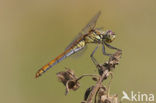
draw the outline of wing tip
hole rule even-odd
[[[98,12],[99,15],[102,13],[100,9]]]
[[[101,14],[102,13],[100,9],[97,14],[96,13],[97,19]]]

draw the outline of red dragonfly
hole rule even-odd
[[[40,77],[41,75],[58,63],[67,57],[75,53],[76,53],[81,50],[86,46],[86,44],[90,43],[101,44],[103,45],[103,54],[108,56],[112,55],[105,52],[105,46],[107,46],[109,48],[119,50],[119,49],[114,47],[108,44],[111,43],[115,38],[115,33],[110,30],[102,31],[101,29],[97,28],[95,28],[96,24],[96,23],[98,19],[101,14],[101,11],[99,11],[89,22],[82,30],[78,35],[67,47],[63,53],[58,56],[54,59],[49,62],[49,63],[45,65],[37,71],[36,76],[36,78]],[[94,50],[90,56],[93,57],[93,55],[97,49],[99,47],[97,46]]]

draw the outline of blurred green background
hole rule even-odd
[[[156,73],[155,63],[156,51],[156,9],[156,0],[0,0],[0,66],[1,72],[0,79],[1,83],[0,88],[0,103],[74,103],[79,103],[82,101],[84,92],[85,92],[86,88],[96,83],[89,78],[81,79],[81,87],[77,92],[70,91],[69,95],[64,96],[65,87],[57,81],[56,73],[64,70],[64,67],[68,67],[74,70],[77,76],[88,73],[88,74],[97,73],[95,67],[92,63],[89,56],[96,45],[88,45],[88,47],[84,54],[80,57],[69,57],[54,67],[37,80],[34,78],[37,70],[61,53],[64,49],[73,39],[78,33],[99,10],[101,10],[102,14],[98,20],[97,27],[103,26],[107,29],[111,29],[112,31],[116,32],[117,36],[116,40],[111,44],[123,50],[123,55],[119,65],[118,65],[114,71],[114,77],[111,86],[111,93],[117,93],[121,98],[123,89],[129,93],[131,91],[145,93],[152,93],[156,95],[156,81],[155,83]],[[99,62],[104,62],[107,58],[103,56],[100,48],[95,55]],[[115,52],[112,50],[106,50],[109,52]]]

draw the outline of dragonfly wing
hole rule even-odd
[[[65,49],[66,50],[72,47],[73,45],[78,39],[82,37],[82,33],[79,33],[75,38]]]
[[[88,48],[87,45],[80,50],[74,54],[73,53],[72,58],[76,59],[81,57],[81,56],[85,54]]]
[[[71,43],[67,46],[65,50],[69,49],[70,48],[75,44],[77,44],[74,42],[76,42],[83,39],[84,35],[87,35],[91,30],[95,28],[96,24],[97,21],[101,13],[101,11],[99,11],[89,22],[82,30]]]
[[[85,34],[89,33],[89,31],[95,28],[96,24],[96,23],[98,19],[101,14],[101,11],[99,11],[89,22],[82,30],[83,34]]]

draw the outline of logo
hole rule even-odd
[[[147,103],[152,102],[154,101],[154,94],[150,93],[147,94],[147,93],[136,92],[132,91],[129,93],[128,93],[125,91],[122,92],[123,95],[121,99],[121,101],[125,100],[137,102],[149,102]]]

